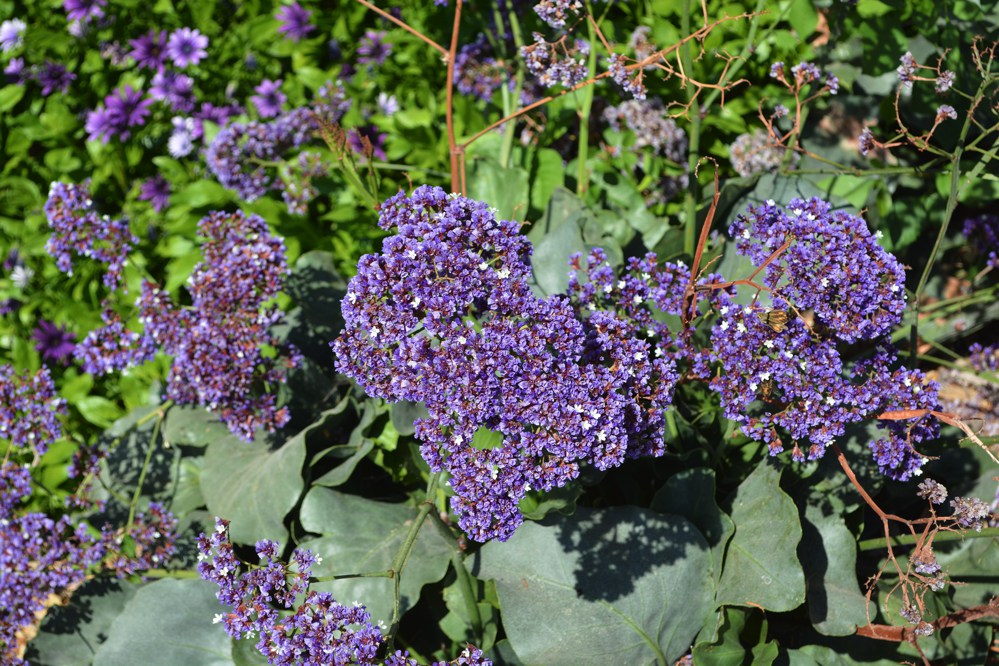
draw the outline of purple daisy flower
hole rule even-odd
[[[382,64],[390,54],[392,50],[392,44],[383,41],[386,36],[386,31],[377,31],[367,30],[361,39],[357,51],[357,62],[360,64],[367,64],[370,66],[378,66]]]
[[[92,18],[98,18],[104,15],[103,8],[106,6],[107,0],[63,0],[63,7],[67,14],[67,18],[71,21],[87,21]]]
[[[43,361],[55,362],[60,361],[65,365],[74,352],[75,346],[75,334],[64,329],[51,322],[44,320],[39,320],[38,325],[34,330],[32,336],[36,341],[35,349],[41,353]]]
[[[167,31],[158,31],[151,29],[147,34],[129,41],[132,49],[129,54],[136,62],[138,66],[153,70],[160,70],[164,65],[167,49]]]
[[[175,31],[170,35],[167,46],[167,51],[176,66],[184,68],[190,65],[197,65],[207,54],[208,39],[197,30],[184,27]]]
[[[138,199],[149,202],[154,210],[158,213],[165,209],[169,204],[169,199],[171,190],[171,186],[169,181],[161,175],[156,175],[155,177],[147,179],[141,183]]]
[[[148,115],[152,100],[144,98],[142,92],[126,85],[115,93],[105,97],[104,104],[97,109],[88,113],[86,125],[89,140],[100,140],[106,144],[111,137],[116,136],[122,140],[126,140],[130,135],[130,128],[143,125]]]
[[[15,18],[3,21],[0,25],[0,49],[4,52],[8,52],[21,46],[23,42],[22,35],[26,28],[26,23],[20,19]]]
[[[221,127],[226,125],[229,120],[234,117],[244,113],[244,109],[237,104],[218,106],[206,102],[201,105],[200,110],[193,116],[198,120],[211,122]],[[198,136],[200,137],[201,131],[199,123]]]
[[[279,91],[283,81],[280,79],[276,81],[264,80],[253,90],[258,94],[250,97],[250,101],[256,108],[260,117],[265,118],[269,118],[278,115],[281,111],[281,107],[286,101],[286,95]]]
[[[351,149],[360,155],[365,156],[364,138],[370,142],[372,156],[377,159],[383,161],[387,159],[384,150],[385,141],[388,136],[380,131],[375,125],[367,125],[352,129],[347,132],[347,142]]]
[[[194,109],[193,79],[181,73],[169,70],[161,70],[155,74],[152,80],[149,92],[151,98],[165,102],[174,109],[181,112],[189,112]]]
[[[309,22],[312,14],[311,10],[305,9],[296,2],[294,2],[283,7],[275,14],[275,19],[279,21],[281,25],[278,27],[278,31],[284,34],[284,39],[290,39],[296,42],[307,37],[309,33],[316,29]]]
[[[41,92],[43,96],[47,96],[56,91],[63,92],[67,91],[72,82],[76,78],[75,74],[69,71],[61,64],[49,61],[37,69],[33,76],[38,83],[42,88]]]

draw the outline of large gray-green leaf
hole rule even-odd
[[[323,558],[323,562],[312,569],[316,577],[385,571],[389,570],[417,513],[416,509],[404,505],[379,502],[315,486],[309,491],[301,507],[301,523],[306,530],[324,535],[320,538],[306,541],[301,544]],[[401,612],[415,605],[423,585],[440,580],[446,573],[455,544],[435,521],[427,520],[419,531],[414,547],[400,578]],[[331,592],[336,599],[344,603],[350,603],[356,600],[365,605],[374,620],[390,621],[393,605],[393,582],[390,578],[371,577],[367,578],[353,578],[313,584],[313,589]]]
[[[550,666],[596,664],[643,664],[657,659],[670,664],[685,653],[714,602],[713,574],[707,543],[695,526],[683,517],[659,514],[643,509],[627,507],[604,510],[578,509],[572,517],[523,524],[507,543],[487,543],[479,553],[475,576],[495,579],[502,609],[503,624],[512,647],[523,662]]]
[[[582,233],[582,227],[585,222],[586,212],[581,203],[570,193],[562,189],[556,189],[550,200],[544,217],[532,226],[528,236],[535,245],[531,260],[533,272],[538,285],[547,295],[565,292],[568,286],[569,258],[573,253],[585,253],[587,249]]]
[[[822,509],[813,505],[806,506],[802,540],[799,547],[800,559],[806,573],[808,610],[811,621],[816,630],[825,635],[842,636],[854,634],[857,626],[866,624],[866,599],[860,588],[856,574],[857,541],[839,515],[823,515]]]
[[[220,421],[218,415],[210,412],[203,407],[182,405],[175,405],[170,408],[166,415],[162,429],[163,440],[172,445],[205,446],[218,439],[226,437],[229,432],[228,428]]]
[[[92,663],[95,652],[106,639],[112,623],[136,592],[137,587],[124,581],[104,578],[93,580],[85,584],[73,593],[70,604],[66,606],[55,606],[49,609],[38,635],[30,642],[27,658],[33,666],[88,666]]]
[[[297,503],[304,486],[301,473],[305,455],[304,431],[285,442],[278,450],[272,450],[261,438],[247,443],[232,435],[213,441],[206,450],[201,472],[201,489],[209,512],[231,520],[230,531],[233,540],[242,543],[254,543],[262,538],[284,542],[288,536],[283,521],[285,516]]]
[[[725,549],[735,529],[734,523],[715,503],[715,475],[713,470],[706,468],[693,468],[679,473],[670,478],[653,498],[651,508],[662,513],[671,513],[684,516],[693,522],[709,543],[716,579],[720,576]]]
[[[94,666],[133,666],[138,663],[149,666],[232,666],[230,639],[221,625],[212,623],[213,616],[224,610],[214,595],[217,589],[214,584],[199,580],[185,580],[163,579],[147,585],[138,590],[111,625],[106,642],[99,647],[93,662]]]
[[[805,592],[804,576],[796,551],[802,533],[797,510],[793,502],[779,487],[780,473],[768,464],[760,464],[740,486],[735,495],[730,515],[735,524],[735,533],[727,551],[718,590],[718,602],[724,604],[759,606],[771,611],[790,611],[804,602]]]
[[[528,186],[529,177],[527,171],[519,167],[505,168],[490,158],[478,158],[468,161],[469,173],[468,177],[469,197],[484,202],[497,210],[497,218],[505,220],[523,220],[528,212],[529,195]]]

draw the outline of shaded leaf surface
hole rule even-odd
[[[630,507],[597,511],[580,508],[572,517],[522,525],[507,543],[487,543],[479,553],[476,576],[495,579],[502,607],[503,622],[510,644],[524,663],[552,665],[569,664],[647,663],[659,657],[671,663],[687,651],[707,612],[713,607],[713,574],[706,540],[686,518]]]

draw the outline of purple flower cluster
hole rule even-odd
[[[540,33],[533,33],[534,43],[521,48],[521,55],[529,72],[534,76],[539,84],[545,88],[561,85],[567,88],[572,88],[586,79],[587,73],[586,61],[582,56],[586,56],[591,48],[584,40],[576,40],[571,48],[566,46],[567,38],[563,38],[554,43],[548,43]]]
[[[999,215],[985,213],[972,217],[966,218],[963,224],[963,234],[969,244],[976,253],[987,258],[987,265],[994,270],[999,270]]]
[[[289,417],[287,407],[278,408],[276,396],[260,389],[283,384],[287,368],[297,364],[297,354],[284,361],[264,357],[261,346],[281,347],[268,329],[282,319],[282,313],[275,307],[265,305],[281,290],[287,270],[284,242],[270,234],[266,222],[258,216],[233,213],[213,212],[199,222],[199,233],[207,239],[202,246],[203,261],[196,266],[187,284],[192,300],[190,307],[175,306],[165,292],[145,282],[138,303],[145,333],[139,349],[157,347],[173,357],[166,396],[180,404],[199,404],[216,413],[232,432],[249,441],[259,427],[270,431],[285,424]]]
[[[454,83],[460,93],[464,95],[473,95],[486,102],[491,101],[494,93],[505,81],[514,82],[507,67],[494,57],[491,45],[485,33],[480,33],[473,42],[463,45],[459,50],[455,58]]]
[[[159,71],[164,67],[167,54],[167,42],[168,36],[166,31],[158,31],[150,29],[148,33],[138,38],[128,41],[132,48],[129,55],[139,67],[155,71]]]
[[[842,359],[838,345],[863,340],[880,341],[899,322],[904,306],[904,271],[895,258],[880,247],[861,219],[841,211],[831,211],[828,203],[815,198],[807,201],[795,199],[783,208],[770,201],[739,216],[730,228],[740,253],[749,256],[757,267],[769,262],[756,289],[769,291],[773,306],[724,304],[712,332],[712,347],[723,370],[710,383],[720,395],[726,417],[739,422],[745,435],[766,443],[774,455],[784,449],[781,431],[792,439],[795,459],[822,457],[827,446],[844,433],[846,425],[892,413],[917,412],[913,418],[884,418],[879,424],[886,434],[869,445],[882,474],[902,481],[917,473],[926,460],[914,446],[937,435],[940,426],[926,411],[938,408],[937,385],[920,372],[896,369],[897,355],[883,344],[868,358],[850,366]],[[797,315],[810,309],[815,320],[809,325]]]
[[[686,134],[672,118],[667,117],[662,103],[658,100],[633,99],[624,101],[615,107],[608,107],[603,114],[603,118],[614,131],[625,129],[632,131],[636,138],[630,149],[636,153],[651,147],[653,155],[666,158],[675,164],[683,164],[687,159],[688,142]],[[664,175],[645,197],[647,205],[654,205],[669,200],[677,193],[685,189],[688,184],[688,176],[685,172],[676,176]],[[645,175],[642,171],[644,163],[641,159],[633,163],[633,169],[638,180],[642,180]]]
[[[983,524],[992,519],[992,512],[989,504],[977,498],[960,497],[956,497],[951,500],[950,504],[954,511],[954,517],[960,527],[973,529],[977,532],[981,531]]]
[[[87,336],[75,347],[74,354],[75,358],[80,361],[85,372],[96,375],[101,375],[124,369],[151,359],[155,353],[155,349],[137,333],[127,328],[118,314],[108,308],[102,312],[102,326],[89,332]]]
[[[173,553],[176,522],[172,515],[156,505],[150,505],[149,514],[138,514],[132,529],[126,532],[105,526],[97,538],[91,535],[85,523],[74,524],[68,515],[55,520],[41,513],[14,514],[15,507],[30,493],[28,469],[6,462],[0,470],[0,561],[0,663],[15,665],[27,664],[20,658],[18,637],[22,630],[38,623],[38,613],[51,604],[50,596],[71,592],[97,569],[113,570],[120,577],[132,575],[163,564]],[[121,551],[127,534],[134,547],[135,555],[126,555]]]
[[[22,85],[30,81],[37,83],[40,87],[42,96],[47,96],[57,91],[65,93],[76,78],[75,74],[71,72],[63,65],[59,63],[48,61],[40,65],[34,65],[26,67],[23,58],[12,58],[4,69],[9,82]]]
[[[85,126],[88,133],[88,140],[100,140],[104,143],[115,137],[123,141],[128,139],[131,134],[131,128],[144,125],[149,114],[153,100],[145,97],[142,91],[126,85],[117,91],[105,97],[103,104],[93,111],[88,112]]]
[[[578,0],[543,0],[535,5],[534,10],[539,17],[546,23],[553,28],[559,30],[565,28],[567,19],[579,13],[583,8],[583,3]]]
[[[62,429],[59,417],[66,412],[65,401],[59,397],[48,369],[43,367],[34,374],[28,373],[18,374],[11,365],[0,365],[0,439],[8,440],[13,447],[19,449],[29,449],[38,456],[44,454],[50,444],[62,436]]]
[[[182,68],[197,64],[207,56],[208,38],[201,34],[198,30],[184,27],[172,32],[166,44],[167,53],[177,67]]]
[[[915,79],[917,63],[911,52],[906,52],[900,59],[900,64],[896,71],[898,75],[900,85],[910,89]]]
[[[787,80],[784,62],[779,61],[772,64],[770,70],[770,76],[782,82],[792,90],[802,90],[813,82],[822,81],[822,90],[826,90],[833,95],[837,95],[839,87],[839,80],[833,73],[826,73],[824,79],[821,70],[811,62],[802,62],[790,68],[793,81]]]
[[[258,114],[261,118],[269,118],[280,114],[282,106],[287,100],[286,95],[281,92],[282,79],[274,81],[265,79],[254,89],[257,94],[251,97],[250,100],[257,110]]]
[[[745,133],[738,136],[730,147],[731,162],[736,172],[741,176],[747,176],[758,173],[773,173],[777,172],[788,152],[786,147],[772,140],[766,130],[757,129],[750,133]],[[793,169],[799,159],[799,154],[792,152],[788,167]]]
[[[642,80],[642,75],[639,71],[633,79],[626,68],[624,56],[615,53],[608,56],[608,70],[613,80],[627,93],[637,100],[643,100],[646,98],[647,90]]]
[[[589,462],[602,469],[619,465],[628,457],[662,453],[662,411],[670,404],[677,373],[671,358],[650,359],[651,345],[624,319],[611,312],[593,312],[583,320],[565,297],[537,298],[530,290],[529,244],[518,232],[518,223],[498,220],[485,204],[423,185],[410,196],[401,193],[382,204],[379,225],[398,233],[384,241],[382,254],[362,256],[342,307],[347,328],[333,344],[339,370],[356,379],[371,396],[425,402],[430,416],[416,423],[422,454],[433,470],[447,469],[455,495],[450,501],[462,527],[474,540],[507,539],[523,520],[516,505],[530,489],[551,490],[578,476],[580,463]],[[483,445],[481,436],[489,430],[499,434],[503,442],[495,446]]]
[[[280,114],[274,121],[265,122],[232,123],[219,132],[206,151],[206,161],[211,171],[225,187],[235,190],[245,201],[252,202],[276,186],[281,188],[290,212],[301,212],[315,191],[310,188],[311,178],[321,173],[321,169],[311,160],[290,161],[288,153],[314,140],[324,125],[337,122],[350,106],[341,85],[328,85],[321,89],[311,105]],[[286,173],[277,173],[272,164],[284,160]]]
[[[999,344],[994,344],[984,347],[978,343],[973,343],[969,348],[969,359],[973,368],[979,372],[990,371],[994,372],[999,370]]]
[[[295,549],[288,564],[280,560],[278,543],[268,540],[258,541],[255,548],[260,561],[259,565],[242,573],[229,536],[228,521],[217,517],[215,530],[209,535],[201,534],[198,539],[199,558],[198,571],[202,578],[218,585],[217,599],[232,611],[216,615],[215,621],[222,623],[229,635],[238,639],[260,635],[256,647],[272,666],[324,666],[328,664],[351,664],[359,666],[416,666],[417,662],[402,651],[380,660],[377,653],[385,645],[385,637],[362,605],[346,606],[336,601],[331,594],[308,589],[312,566],[322,561],[308,550]],[[470,647],[452,664],[464,666],[491,666],[491,662],[483,657],[481,651]],[[445,666],[450,662],[435,662],[432,666]]]
[[[737,250],[759,266],[787,242],[789,246],[765,269],[763,285],[800,310],[814,309],[817,319],[845,342],[875,338],[886,333],[900,321],[905,308],[904,271],[900,263],[880,246],[861,218],[840,210],[832,210],[829,204],[816,197],[808,200],[793,199],[784,207],[770,200],[738,216],[729,230],[737,242]]]
[[[107,216],[98,214],[90,195],[88,183],[77,185],[53,182],[44,209],[52,233],[46,245],[46,251],[55,258],[58,268],[65,273],[72,274],[72,254],[94,259],[108,265],[102,282],[111,289],[119,287],[127,255],[139,241],[130,231],[126,220],[112,220]]]

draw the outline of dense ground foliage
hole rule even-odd
[[[44,665],[174,664],[802,664],[984,663],[999,646],[999,525],[999,170],[995,165],[999,131],[999,8],[979,0],[476,1],[368,2],[0,0],[0,252],[0,663]]]

